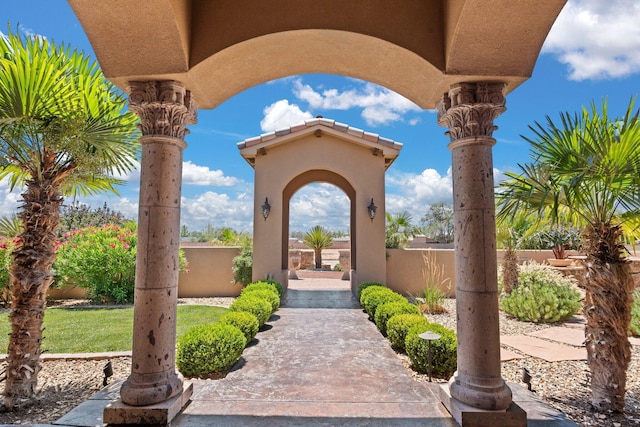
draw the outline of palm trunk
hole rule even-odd
[[[27,189],[23,196],[24,203],[21,208],[20,216],[23,222],[23,232],[19,236],[21,243],[13,253],[10,284],[12,297],[10,314],[11,330],[8,349],[7,374],[4,393],[6,405],[10,410],[19,399],[32,397],[36,390],[38,373],[41,369],[39,361],[42,339],[42,326],[46,305],[46,293],[53,280],[51,268],[55,259],[56,233],[60,219],[59,207],[62,202],[61,194],[53,180],[44,178],[41,182],[27,181]]]
[[[315,249],[314,252],[315,261],[315,265],[316,269],[321,269],[322,267],[322,249]]]
[[[502,265],[503,267],[503,284],[505,294],[509,294],[519,285],[518,258],[517,252],[513,246],[508,246],[504,252],[504,256]]]
[[[632,295],[634,285],[628,262],[623,257],[623,248],[620,238],[622,231],[620,226],[604,223],[587,227],[584,233],[584,249],[587,255],[587,265],[585,285],[586,291],[584,310],[586,321],[585,333],[588,365],[591,373],[591,403],[596,410],[623,412],[625,403],[626,383],[626,373],[631,357],[631,346],[628,339],[628,333],[631,315]]]

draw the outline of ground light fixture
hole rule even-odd
[[[419,335],[419,338],[427,340],[428,344],[428,355],[427,353],[428,372],[429,382],[432,382],[432,356],[431,343],[432,341],[440,339],[440,335],[430,331],[427,331]]]
[[[374,203],[373,198],[371,198],[371,201],[367,208],[368,210],[368,214],[371,221],[372,223],[374,219],[376,214],[377,207]]]
[[[266,197],[265,200],[264,204],[261,206],[262,210],[262,214],[264,218],[265,222],[268,217],[270,213],[271,206],[268,201],[268,197]]]

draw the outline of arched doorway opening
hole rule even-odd
[[[319,225],[328,231],[337,231],[340,227],[347,230],[346,234],[349,238],[347,247],[340,247],[349,251],[348,263],[343,263],[346,270],[337,280],[350,279],[350,269],[355,269],[351,262],[351,255],[355,250],[352,235],[355,231],[353,220],[355,208],[355,190],[345,179],[331,172],[316,170],[302,174],[291,181],[284,191],[283,204],[283,232],[288,241],[282,243],[287,245],[286,255],[283,250],[283,269],[285,261],[290,270],[289,279],[298,276],[295,271],[291,272],[291,256],[290,249],[294,239],[291,239],[291,226],[294,219],[292,212],[296,199],[300,200],[300,192],[311,187],[315,184],[315,189],[322,190],[318,183],[327,184],[326,192],[339,199],[338,205],[343,205],[344,210],[341,214],[339,219],[334,217],[338,221],[330,222],[330,218],[323,218],[325,221],[318,221],[314,224],[304,224],[303,232],[307,232],[313,225]],[[328,265],[333,268],[336,262],[341,260],[334,255],[339,252],[334,248],[333,263]],[[300,270],[306,267],[306,263],[300,266]],[[318,277],[332,278],[332,276],[326,275]],[[341,184],[336,185],[333,179]],[[296,228],[301,229],[299,223]],[[346,254],[345,250],[340,252]],[[324,254],[322,259],[326,260]],[[341,194],[337,195],[338,190]],[[348,220],[344,221],[345,216]]]

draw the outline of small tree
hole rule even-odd
[[[406,211],[402,211],[392,216],[388,211],[386,214],[386,221],[385,240],[386,248],[403,248],[407,246],[410,238],[413,237],[421,231],[420,227],[415,227],[412,223],[412,216]]]
[[[426,233],[441,243],[449,243],[453,242],[454,236],[454,228],[453,205],[441,202],[430,205],[429,210],[423,217],[422,220],[424,227]]]
[[[322,268],[322,250],[332,245],[333,243],[333,238],[331,232],[319,225],[314,227],[305,234],[303,241],[306,246],[314,250],[315,266],[318,269]]]

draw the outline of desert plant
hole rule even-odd
[[[405,346],[406,352],[411,362],[411,367],[418,372],[423,373],[429,373],[429,357],[428,352],[429,344],[426,340],[419,337],[419,335],[425,332],[430,331],[440,335],[439,339],[431,341],[431,360],[432,374],[437,377],[442,378],[449,378],[457,368],[457,338],[455,332],[439,324],[426,322],[428,323],[419,323],[410,328],[405,339]]]
[[[241,253],[232,259],[232,269],[234,276],[232,283],[234,284],[239,283],[244,286],[250,283],[252,279],[252,244],[246,244],[241,249]]]
[[[230,311],[244,311],[253,314],[257,319],[260,327],[262,327],[268,320],[272,313],[272,305],[266,300],[248,294],[237,298],[231,305],[229,308]]]
[[[412,224],[412,217],[410,213],[406,211],[402,211],[392,216],[388,211],[385,216],[386,220],[385,233],[385,247],[392,249],[403,248],[407,246],[410,238],[421,232],[421,229]]]
[[[369,292],[376,290],[377,287],[386,288],[386,285],[383,284],[378,282],[363,282],[358,285],[356,296],[358,301],[362,306],[362,298]],[[370,288],[372,288],[368,291],[366,290]]]
[[[374,318],[375,324],[383,335],[387,337],[387,322],[393,317],[400,314],[419,314],[418,308],[414,305],[405,300],[406,301],[391,302],[385,303],[377,307]]]
[[[362,300],[364,304],[364,308],[371,320],[375,320],[375,313],[378,307],[383,304],[389,302],[407,302],[406,298],[388,288],[380,288],[364,294],[363,293]]]
[[[502,297],[501,306],[504,311],[520,320],[538,323],[551,323],[569,319],[580,307],[580,293],[574,289],[573,281],[547,266],[534,263],[528,263],[521,266],[519,277],[520,285],[509,294]]]
[[[425,282],[424,290],[415,298],[421,313],[436,314],[440,314],[446,312],[442,304],[446,296],[444,289],[450,289],[451,282],[450,278],[445,276],[444,265],[437,263],[435,251],[428,250],[422,254],[424,266],[422,270],[423,278]]]
[[[280,299],[275,288],[271,287],[271,289],[261,289],[257,287],[248,287],[243,290],[241,295],[254,297],[262,299],[270,303],[271,309],[271,313],[273,313],[279,309],[280,305]]]
[[[308,247],[314,251],[315,266],[316,270],[322,268],[322,250],[332,245],[333,241],[332,233],[321,226],[314,226],[310,231],[306,233],[303,239],[303,243]]]
[[[176,358],[176,364],[180,372],[187,377],[206,377],[211,374],[224,372],[228,371],[239,358],[244,350],[247,341],[242,331],[236,327],[228,324],[215,323],[193,327],[182,336],[178,343]]]
[[[259,325],[257,317],[251,313],[242,311],[234,311],[232,312],[228,312],[219,319],[219,323],[224,324],[228,324],[237,327],[245,336],[247,344],[251,342],[259,330]]]
[[[405,342],[408,331],[409,332],[410,328],[419,323],[430,323],[423,315],[417,314],[399,314],[390,318],[387,323],[387,335],[392,347],[396,350],[405,353]]]

